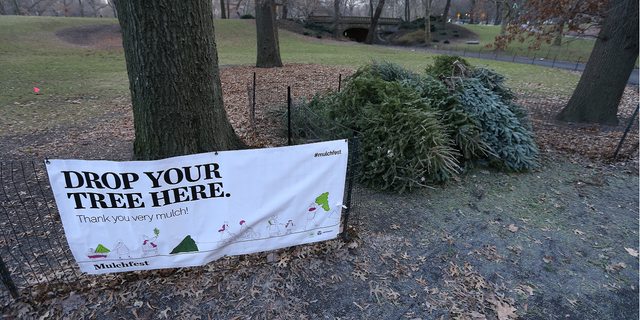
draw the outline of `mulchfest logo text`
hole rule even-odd
[[[222,177],[219,171],[220,167],[216,162],[198,165],[175,168],[153,172],[144,172],[142,176],[133,172],[107,172],[100,174],[88,171],[60,171],[64,176],[65,190],[68,190],[65,197],[74,203],[75,209],[132,209],[149,207],[161,207],[172,204],[215,198],[230,197],[231,195],[223,191],[223,182],[219,181]],[[144,203],[142,192],[126,192],[133,190],[136,183],[142,179],[148,179],[152,185],[149,194],[152,203]],[[96,192],[85,191],[71,192],[77,188],[92,189]],[[188,186],[171,187],[185,182],[194,183]]]
[[[315,153],[315,157],[323,157],[336,155],[340,155],[342,154],[342,150],[332,150],[334,151],[329,151],[322,153]]]
[[[121,268],[134,267],[138,267],[149,266],[149,261],[139,262],[129,261],[131,262],[113,263],[108,263],[94,264],[95,270],[108,269]]]

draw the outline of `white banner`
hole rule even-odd
[[[289,147],[219,152],[184,156],[154,161],[115,162],[111,161],[49,160],[47,167],[48,174],[70,248],[82,271],[90,274],[203,265],[220,257],[253,253],[335,238],[339,234],[348,156],[348,142],[343,140]]]

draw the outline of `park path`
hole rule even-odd
[[[477,52],[468,51],[438,50],[430,48],[408,47],[399,47],[395,46],[379,45],[380,46],[405,50],[420,51],[442,54],[455,54],[466,57],[502,61],[515,63],[536,65],[583,72],[586,66],[586,63],[571,62],[550,60],[545,58],[527,57],[508,56],[493,54],[482,53],[482,48],[478,48]],[[637,88],[640,84],[639,79],[639,73],[638,69],[634,69],[628,81],[628,84]],[[488,52],[491,49],[487,49]]]

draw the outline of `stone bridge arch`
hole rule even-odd
[[[338,32],[343,36],[357,41],[358,42],[364,42],[366,39],[371,21],[370,17],[342,16],[338,22]],[[386,32],[396,32],[403,20],[398,18],[385,18],[381,17],[378,21],[378,24],[376,28],[376,33],[379,35]],[[308,21],[323,25],[327,28],[332,28],[334,23],[334,18],[330,16],[310,16]]]

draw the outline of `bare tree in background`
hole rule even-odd
[[[278,29],[276,19],[276,9],[275,0],[255,0],[257,43],[257,54],[256,67],[263,68],[283,67],[280,55]]]
[[[383,9],[385,4],[385,0],[379,0],[375,12],[371,18],[371,22],[365,43],[371,45],[375,36],[375,32],[379,18]],[[370,0],[370,6],[373,7],[373,5],[372,0]],[[431,0],[426,0],[429,1]]]

